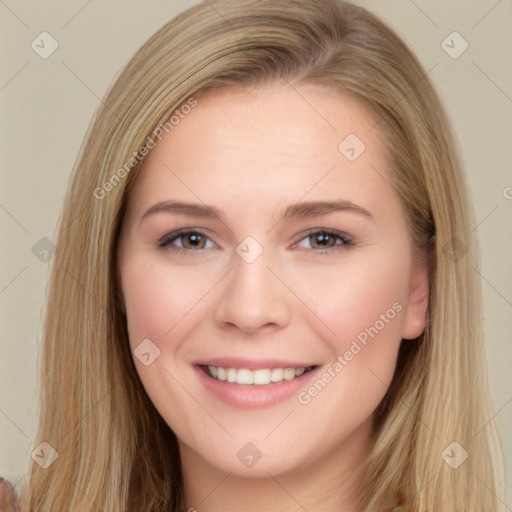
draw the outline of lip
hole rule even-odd
[[[245,368],[251,370],[265,368],[297,368],[315,366],[314,369],[290,381],[282,381],[278,383],[257,386],[232,383],[217,380],[207,375],[203,368],[206,364],[197,364],[193,367],[206,390],[217,398],[231,406],[240,409],[253,409],[270,407],[283,402],[298,394],[301,389],[307,386],[309,382],[318,371],[321,366],[300,364],[287,362],[267,361],[262,360],[249,362],[242,364],[226,364],[228,360],[234,363],[235,359],[209,360],[208,364],[212,366],[221,366],[227,368]]]
[[[305,368],[318,365],[313,363],[295,362],[289,360],[263,359],[254,360],[234,357],[225,357],[221,358],[213,358],[193,363],[197,366],[213,366],[217,367],[255,370],[260,369],[287,368]]]

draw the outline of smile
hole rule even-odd
[[[206,360],[198,361],[193,365],[196,374],[209,396],[214,397],[234,408],[241,409],[247,409],[271,407],[291,399],[296,396],[321,369],[321,365],[281,359],[261,359],[257,360],[237,357],[219,357]]]
[[[314,366],[295,368],[265,368],[252,370],[244,368],[237,369],[232,367],[228,368],[208,365],[209,366],[202,366],[203,370],[211,377],[216,380],[230,383],[234,383],[242,385],[250,385],[257,386],[275,384],[285,381],[291,381],[302,376],[307,373],[313,370]]]

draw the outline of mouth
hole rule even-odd
[[[208,365],[200,365],[200,368],[211,378],[218,381],[247,386],[262,386],[279,384],[284,381],[290,381],[298,379],[304,375],[314,370],[317,366],[298,367],[264,368],[254,369],[227,367]]]
[[[296,362],[281,360],[250,360],[230,357],[198,362],[194,364],[195,371],[206,392],[211,396],[237,409],[247,409],[271,407],[296,397],[300,390],[306,387],[313,377],[320,369],[319,365],[303,364]]]

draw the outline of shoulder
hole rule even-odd
[[[0,476],[0,512],[20,512],[19,506],[14,488],[10,481]]]

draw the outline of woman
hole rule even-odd
[[[502,489],[498,444],[492,425],[484,427],[492,416],[484,366],[477,250],[470,233],[474,225],[468,191],[452,132],[436,93],[416,58],[390,29],[362,8],[333,0],[230,2],[223,0],[192,7],[159,30],[134,56],[107,95],[82,148],[64,206],[47,303],[42,364],[41,416],[36,455],[21,510],[231,510],[498,511]]]

